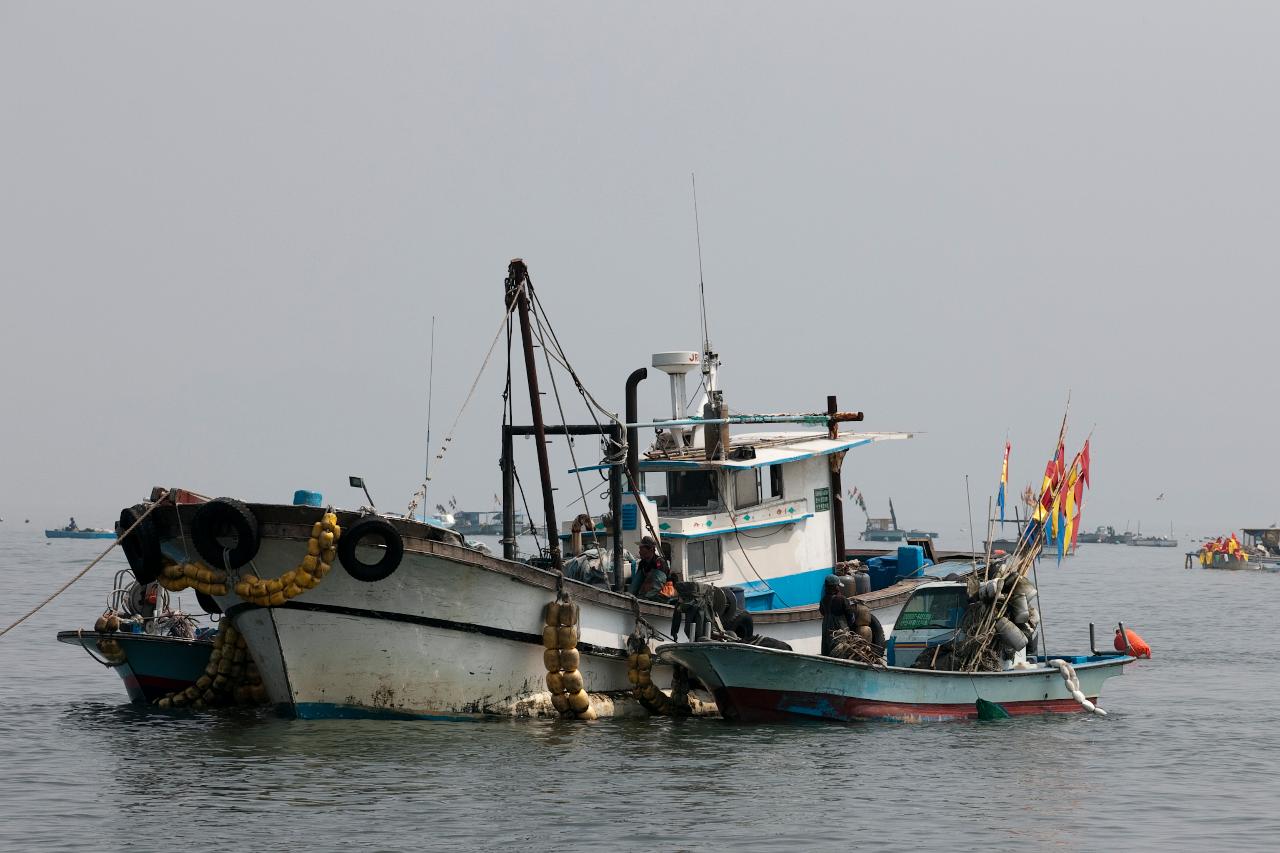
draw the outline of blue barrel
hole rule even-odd
[[[913,545],[909,546],[900,546],[897,550],[897,564],[896,579],[903,579],[923,577],[925,562],[922,546]]]
[[[293,499],[293,505],[319,507],[323,506],[322,493],[305,490],[296,490]]]
[[[869,577],[871,590],[879,590],[892,585],[897,580],[897,557],[882,556],[869,559],[866,564]]]

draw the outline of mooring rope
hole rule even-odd
[[[123,533],[118,535],[115,541],[109,547],[82,570],[51,595],[38,605],[9,626],[0,631],[0,638],[26,620],[52,601],[86,574],[126,537],[146,519],[168,496],[170,492],[166,491]]]

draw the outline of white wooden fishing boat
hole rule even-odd
[[[627,577],[621,554],[650,532],[669,550],[670,565],[684,579],[725,587],[740,587],[758,633],[804,651],[818,651],[820,618],[816,605],[823,580],[845,553],[838,477],[845,452],[883,440],[908,438],[908,433],[840,433],[840,422],[861,418],[838,414],[830,397],[827,413],[799,416],[731,416],[720,403],[715,355],[706,345],[703,352],[655,355],[654,366],[672,376],[673,418],[648,424],[637,424],[634,393],[643,368],[628,381],[627,443],[616,418],[604,437],[616,449],[598,469],[610,471],[610,522],[591,534],[613,557],[609,588],[561,578],[557,538],[546,561],[522,561],[515,552],[513,436],[557,433],[542,422],[534,362],[527,358],[534,427],[504,426],[504,555],[497,557],[468,546],[457,533],[403,516],[337,511],[336,556],[311,549],[335,569],[309,588],[288,589],[289,573],[305,561],[323,509],[206,498],[174,490],[135,534],[130,563],[146,577],[167,561],[227,572],[213,598],[244,636],[272,702],[298,717],[380,716],[442,718],[548,713],[542,610],[561,588],[580,605],[580,671],[589,694],[616,694],[630,690],[626,657],[627,638],[643,623],[666,631],[674,610],[669,604],[636,600],[625,593]],[[508,270],[508,315],[519,313],[527,357],[532,352],[528,320],[530,284],[521,261]],[[863,597],[882,623],[889,626],[919,578],[908,578]],[[729,423],[814,423],[820,431],[729,435]],[[703,417],[686,417],[684,375],[695,368],[703,373]],[[264,583],[276,582],[270,599],[248,600],[235,589],[250,572]],[[544,443],[538,445],[549,529],[556,530]],[[636,433],[645,425],[661,431],[641,461]],[[662,480],[659,495],[646,492],[655,475]],[[584,434],[581,428],[565,424],[559,434]]]

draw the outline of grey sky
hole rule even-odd
[[[972,474],[975,507],[993,490],[1006,429],[1013,436],[1012,487],[1039,479],[1068,389],[1072,391],[1071,451],[1094,423],[1095,488],[1086,500],[1085,525],[1142,521],[1149,530],[1280,522],[1269,474],[1277,416],[1273,334],[1277,313],[1278,9],[1273,3],[970,4],[616,4],[24,3],[0,2],[0,517],[104,523],[156,483],[282,502],[304,486],[354,504],[344,476],[363,472],[382,506],[403,507],[422,474],[429,318],[438,316],[434,437],[446,433],[500,318],[506,260],[521,255],[586,383],[619,408],[623,378],[655,350],[698,348],[697,270],[688,173],[697,171],[710,322],[729,405],[740,411],[821,408],[828,393],[867,413],[867,428],[920,430],[919,439],[852,452],[845,472],[881,512],[891,494],[904,523],[956,529],[964,523],[964,473]],[[487,509],[497,489],[499,357],[466,415],[429,498]],[[642,388],[645,413],[665,414],[666,388],[656,375]]]

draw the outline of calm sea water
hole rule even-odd
[[[1084,649],[1091,619],[1106,642],[1117,619],[1138,630],[1156,652],[1103,689],[1107,718],[1080,715],[983,723],[732,726],[713,720],[601,721],[592,725],[540,720],[446,723],[288,721],[263,713],[159,713],[129,706],[119,678],[53,637],[59,629],[91,626],[122,559],[113,556],[0,643],[0,849],[172,851],[191,844],[208,850],[491,849],[566,850],[986,849],[1137,850],[1275,849],[1280,842],[1280,643],[1272,603],[1280,593],[1280,574],[1184,571],[1180,550],[1090,545],[1058,567],[1048,560],[1039,569],[1046,632],[1052,649]],[[0,533],[0,626],[7,625],[79,570],[109,542],[47,540],[6,523]]]

